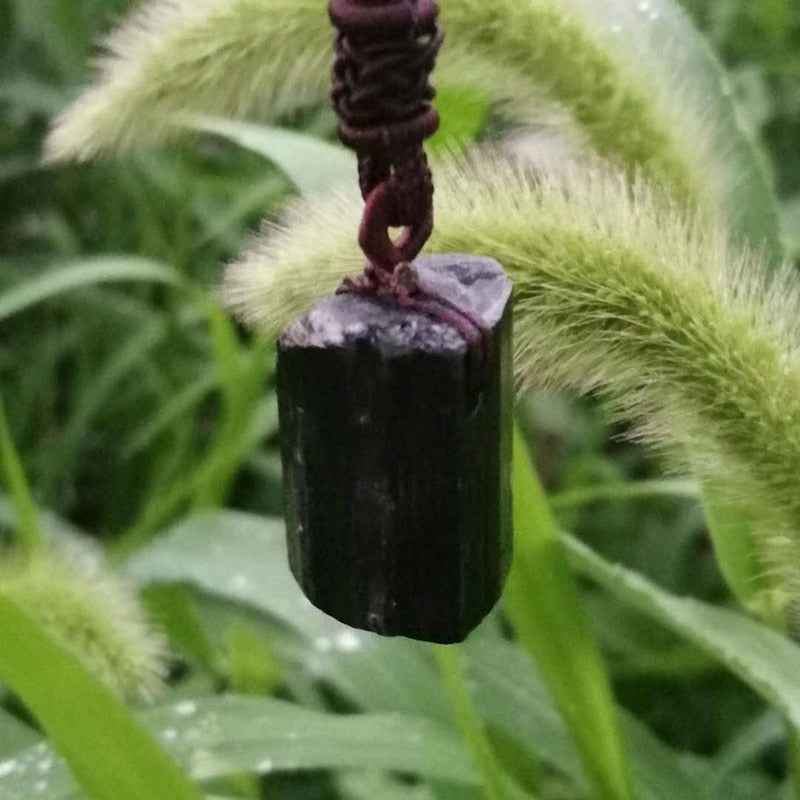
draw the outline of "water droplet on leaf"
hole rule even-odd
[[[343,631],[337,635],[335,642],[337,649],[342,652],[352,652],[358,650],[361,646],[362,642],[360,637],[352,631]]]
[[[195,702],[191,701],[185,701],[175,705],[175,712],[178,716],[187,717],[192,716],[197,710],[197,706]]]

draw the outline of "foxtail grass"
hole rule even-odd
[[[0,563],[0,594],[13,602],[60,644],[72,652],[97,679],[125,700],[147,702],[156,699],[162,692],[166,675],[166,641],[147,621],[133,587],[102,564],[100,556],[88,543],[52,546],[22,562],[11,553],[4,554]]]
[[[323,0],[146,0],[104,41],[92,81],[57,121],[47,143],[47,155],[52,160],[81,159],[127,152],[138,145],[159,144],[181,135],[181,119],[189,114],[253,116],[274,121],[295,110],[327,102],[332,60],[332,34]],[[596,153],[614,160],[630,173],[641,169],[663,184],[686,204],[705,203],[717,182],[716,171],[725,169],[706,133],[702,112],[682,102],[680,115],[673,111],[687,93],[668,73],[643,72],[635,47],[603,38],[594,19],[577,6],[544,0],[485,2],[481,0],[441,0],[442,17],[447,37],[435,78],[440,85],[475,86],[504,109],[514,125],[533,126],[555,119]]]
[[[485,151],[440,171],[437,195],[437,225],[430,245],[433,250],[493,255],[505,265],[515,283],[515,368],[519,387],[554,387],[601,394],[615,414],[631,423],[632,436],[657,449],[670,467],[692,471],[702,480],[724,488],[726,499],[746,508],[754,519],[759,553],[784,601],[800,592],[800,307],[797,281],[789,268],[769,275],[758,255],[732,246],[723,231],[699,223],[661,193],[598,164],[537,169]],[[359,197],[342,195],[294,204],[280,225],[269,225],[227,270],[223,293],[228,307],[243,321],[271,336],[362,265],[352,234],[360,213]]]

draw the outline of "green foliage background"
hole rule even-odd
[[[220,741],[272,742],[271,764],[255,771],[245,756],[223,769],[185,757],[209,797],[447,799],[478,796],[476,780],[453,781],[471,770],[457,742],[446,696],[426,653],[386,648],[354,668],[328,657],[337,636],[281,615],[281,579],[267,570],[260,591],[248,596],[250,575],[231,589],[190,546],[180,527],[192,514],[227,507],[273,518],[281,513],[277,426],[269,345],[252,341],[232,325],[205,293],[219,281],[219,267],[239,250],[243,237],[266,215],[277,214],[293,191],[286,177],[258,156],[215,137],[110,163],[43,167],[40,148],[49,123],[85,78],[93,43],[129,5],[123,0],[0,0],[0,386],[10,430],[38,507],[55,512],[57,532],[69,522],[99,540],[118,561],[174,523],[127,568],[144,584],[151,617],[167,632],[174,655],[165,704],[202,696],[202,713],[228,721]],[[586,587],[582,594],[625,715],[624,736],[663,764],[664,776],[679,767],[708,798],[775,799],[793,796],[780,715],[694,641],[667,625],[658,627],[615,595]],[[645,576],[666,591],[730,606],[729,593],[718,571],[694,486],[657,484],[637,498],[621,486],[658,478],[658,467],[639,447],[624,442],[595,402],[539,392],[523,400],[523,425],[558,522],[607,559]],[[759,142],[780,196],[784,241],[800,257],[800,11],[794,0],[685,0],[688,8],[730,70],[742,114]],[[548,694],[524,663],[518,672],[502,672],[523,655],[514,649],[500,665],[490,645],[503,621],[494,619],[467,653],[467,672],[488,675],[474,699],[504,777],[496,792],[565,800],[590,795],[573,753],[542,758],[544,723],[534,707],[512,736],[491,680],[519,680],[528,703]],[[5,693],[0,724],[0,760],[37,741],[30,719],[15,698]],[[324,711],[406,712],[395,731],[379,716],[346,728]],[[286,121],[334,141],[332,117],[323,112]],[[253,520],[228,513],[216,522],[221,541],[234,541]],[[252,529],[253,561],[275,555],[279,531],[263,538]],[[645,747],[630,731],[643,723],[677,754]],[[400,747],[395,762],[381,754],[401,739],[425,743],[433,757]],[[175,725],[157,708],[144,722],[163,739]],[[69,780],[54,776],[47,797],[72,797]],[[252,701],[230,709],[216,695],[228,689]],[[449,726],[446,736],[430,733],[423,708]],[[15,524],[0,498],[0,526],[11,541]],[[308,729],[319,732],[319,746],[290,743]],[[387,769],[424,776],[420,783],[384,777]],[[399,674],[380,664],[395,658],[406,685],[390,686]],[[346,738],[352,744],[349,759],[329,743]],[[281,700],[299,701],[306,707],[296,719]],[[370,772],[351,771],[366,762]]]
[[[710,3],[703,0],[687,0],[684,4],[710,39],[712,45],[728,67],[738,102],[748,126],[763,145],[783,207],[784,234],[791,249],[796,255],[800,244],[798,238],[800,206],[800,156],[797,145],[800,134],[800,89],[797,82],[800,71],[800,54],[797,43],[800,36],[800,20],[797,5],[793,0],[767,0],[757,3],[722,0]]]

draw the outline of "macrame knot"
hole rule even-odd
[[[339,120],[340,138],[358,154],[360,189],[366,202],[359,240],[368,259],[376,268],[391,272],[400,263],[411,261],[420,252],[431,232],[433,223],[433,180],[423,148],[423,141],[437,130],[439,121],[438,114],[431,104],[435,94],[430,78],[443,37],[437,21],[438,11],[434,0],[331,0],[329,8],[331,19],[337,30],[332,98]],[[389,236],[389,227],[405,228],[396,243]]]

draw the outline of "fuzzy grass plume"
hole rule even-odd
[[[659,448],[674,467],[693,470],[755,514],[762,556],[788,598],[800,594],[800,304],[797,281],[785,270],[767,279],[758,257],[734,250],[721,233],[697,225],[639,180],[631,187],[624,177],[596,164],[537,171],[494,154],[476,154],[465,164],[442,169],[438,177],[436,231],[430,244],[433,250],[494,255],[506,266],[515,283],[516,374],[521,385],[564,387],[603,394],[618,414],[634,423],[637,437]],[[224,301],[243,321],[271,335],[362,265],[353,235],[361,208],[358,196],[340,196],[295,204],[281,227],[269,227],[228,270],[224,286]]]
[[[331,32],[323,0],[146,0],[106,41],[93,84],[59,117],[47,144],[50,159],[89,158],[105,153],[124,153],[138,144],[159,143],[177,135],[181,114],[258,115],[273,120],[300,107],[326,102],[332,57]],[[577,6],[545,0],[441,0],[443,22],[448,34],[435,79],[442,85],[475,86],[504,108],[518,125],[534,124],[543,117],[543,104],[554,103],[565,110],[591,149],[622,164],[630,172],[643,169],[684,202],[714,205],[718,171],[724,172],[724,161],[717,158],[700,110],[684,102],[684,87],[674,86],[671,71],[644,69],[637,50],[621,41],[604,41],[595,19]]]
[[[315,0],[144,0],[102,43],[102,54],[96,63],[94,81],[57,120],[46,147],[48,159],[83,159],[126,152],[141,144],[159,143],[177,135],[176,114],[211,113],[238,116],[260,111],[273,119],[292,110],[317,103],[327,92],[331,59],[331,35],[324,16],[324,5]]]
[[[145,619],[134,590],[120,576],[112,574],[88,544],[70,544],[49,548],[26,559],[5,555],[0,566],[0,592],[14,602],[40,624],[48,633],[80,659],[96,677],[124,700],[150,702],[162,691],[166,664],[166,644],[164,639],[150,628]]]

